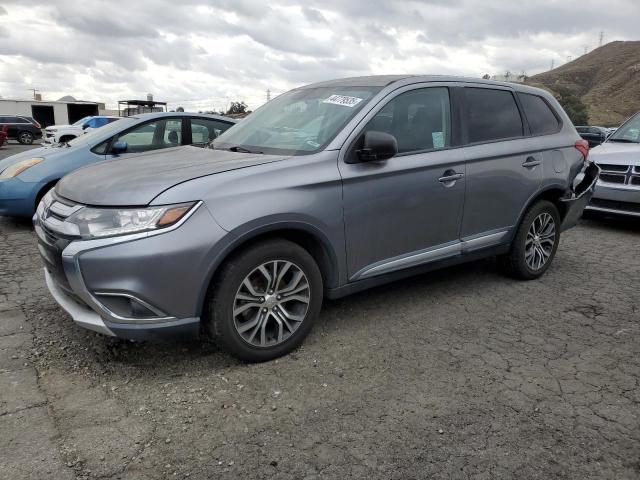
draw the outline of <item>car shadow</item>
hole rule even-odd
[[[580,223],[585,225],[610,229],[608,230],[627,231],[631,233],[640,233],[640,218],[636,217],[617,215],[609,215],[589,212],[588,214],[583,215]]]
[[[511,281],[498,272],[495,259],[488,258],[429,272],[379,286],[335,300],[325,300],[322,311],[310,335],[303,343],[303,347],[284,357],[282,361],[294,361],[301,355],[316,355],[325,339],[323,333],[338,328],[360,328],[354,323],[366,320],[372,309],[387,308],[392,311],[402,306],[415,303],[416,299],[423,298],[431,292],[442,292],[452,288],[462,288],[472,282],[475,289],[491,290],[496,282]],[[247,364],[234,358],[218,348],[214,343],[206,340],[181,341],[157,343],[149,342],[136,342],[99,336],[86,332],[93,342],[94,359],[106,370],[125,366],[129,369],[145,375],[152,374],[162,377],[181,376],[201,367],[211,371],[245,368]],[[392,314],[386,321],[394,322]],[[355,322],[350,325],[343,325],[350,320]]]

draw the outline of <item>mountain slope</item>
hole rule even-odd
[[[640,110],[640,41],[615,41],[598,48],[558,68],[531,77],[526,83],[548,89],[557,95],[558,90],[566,89],[580,98],[587,105],[591,125],[618,125],[632,114]]]

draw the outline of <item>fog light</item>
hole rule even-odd
[[[150,319],[167,317],[162,312],[140,300],[128,294],[99,292],[94,295],[104,307],[112,313],[119,317],[127,319]]]

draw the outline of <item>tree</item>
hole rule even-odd
[[[229,108],[226,113],[226,115],[235,114],[244,114],[248,113],[247,109],[248,107],[244,101],[240,101],[242,102],[231,102],[231,104]]]
[[[482,76],[482,79],[489,80],[491,78],[489,74],[486,74]]]
[[[589,118],[587,106],[582,101],[579,97],[566,88],[556,88],[557,95],[557,99],[571,120],[575,125],[589,125]]]

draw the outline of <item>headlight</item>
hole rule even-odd
[[[87,238],[98,238],[150,231],[168,227],[179,221],[196,204],[193,202],[184,204],[134,209],[97,208],[85,207],[68,217],[65,221],[68,232]]]
[[[10,166],[3,170],[0,174],[0,179],[6,179],[15,177],[29,168],[42,162],[44,159],[40,157],[36,157],[18,162]]]

